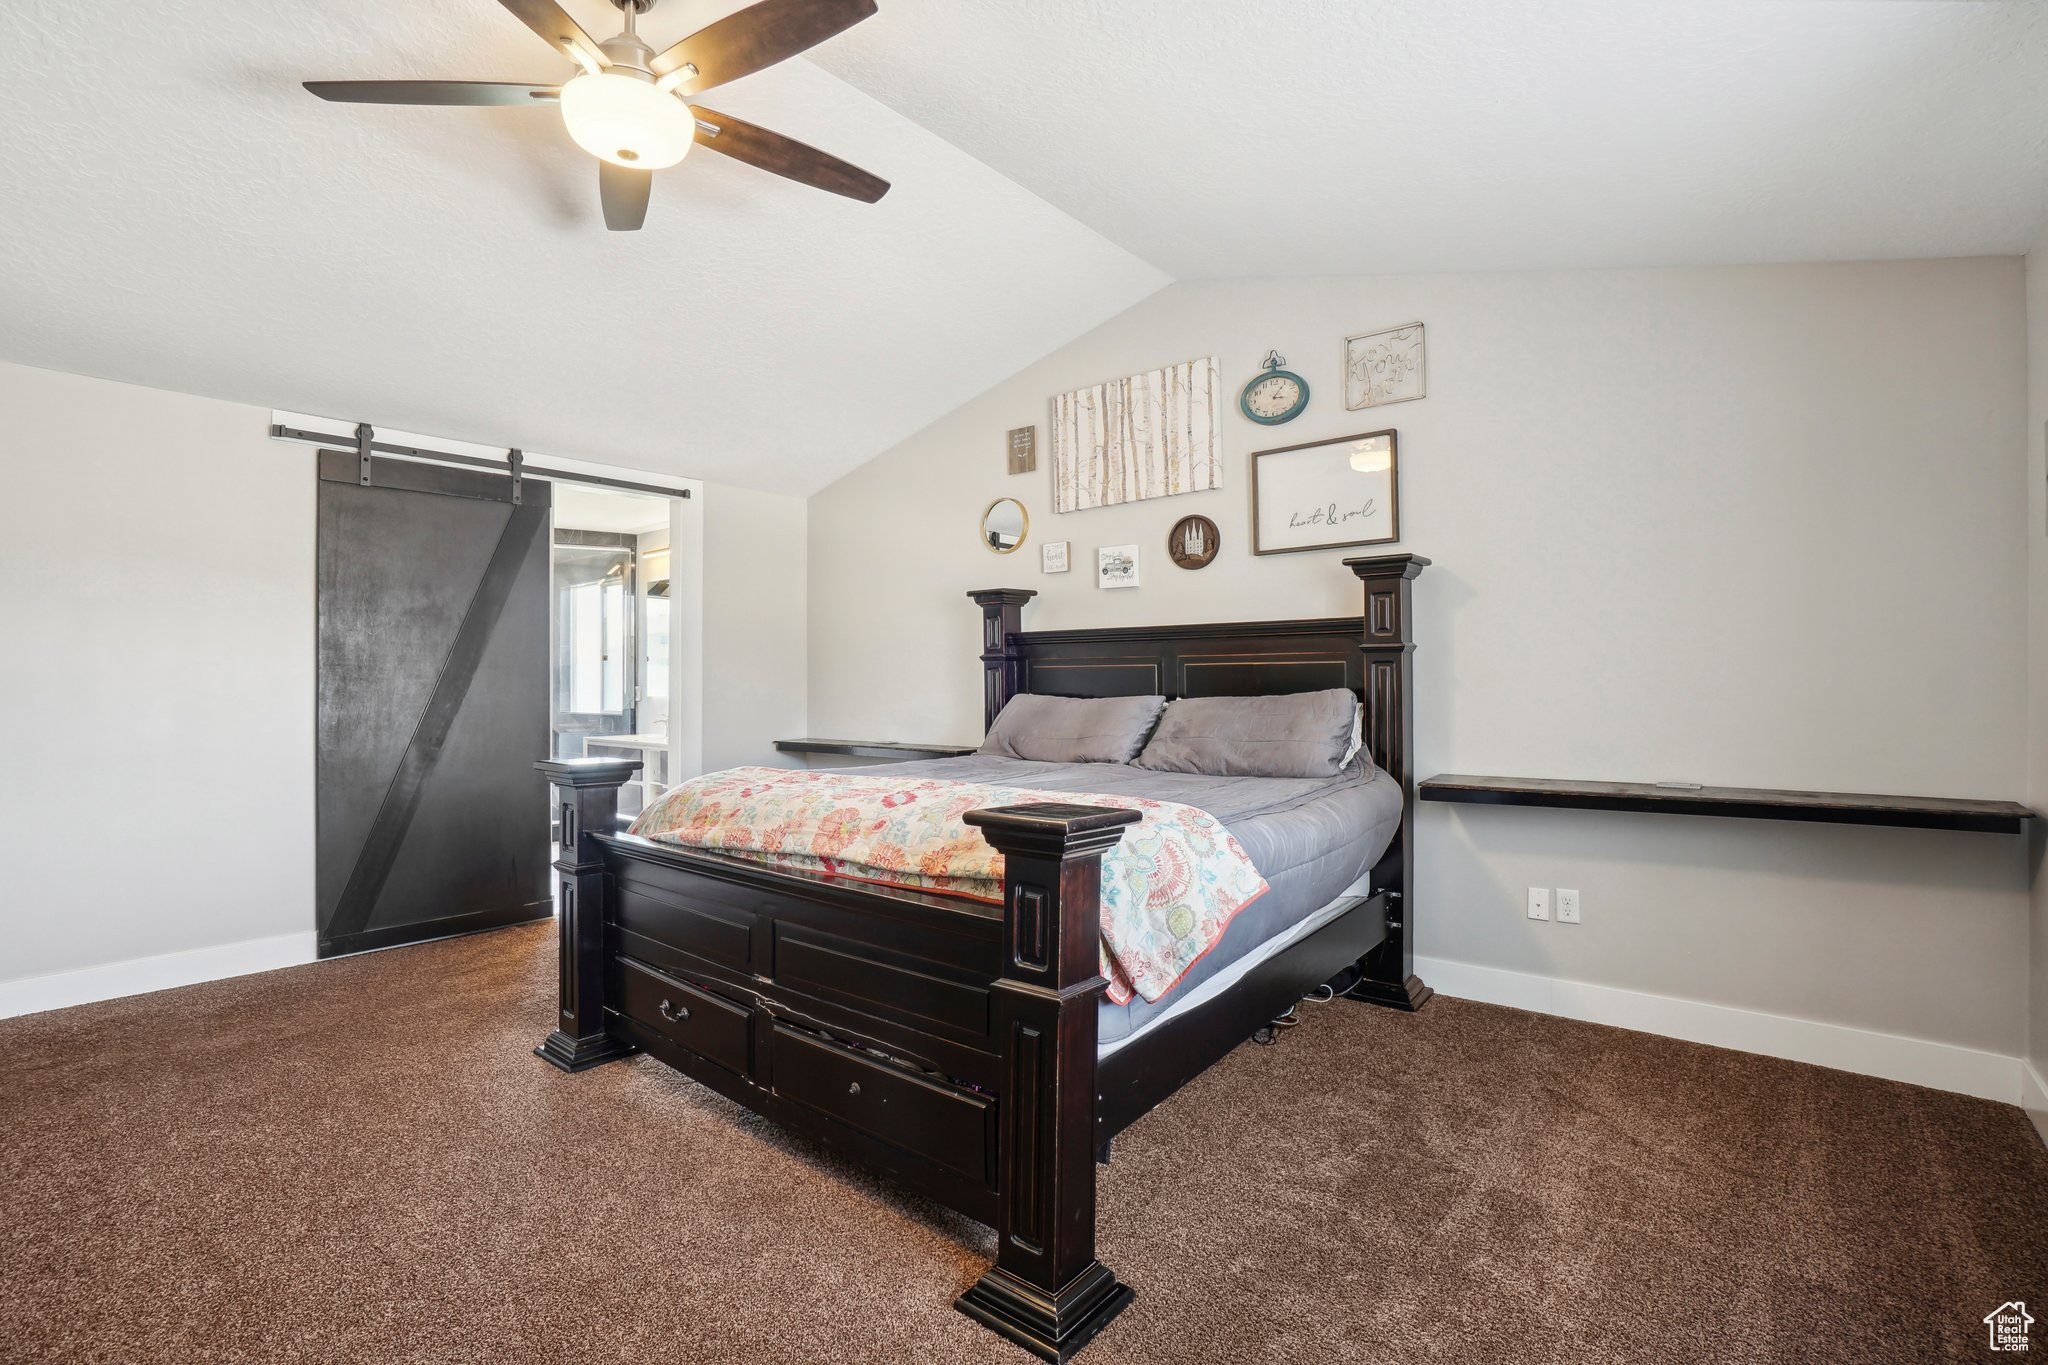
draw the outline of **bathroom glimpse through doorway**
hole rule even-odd
[[[671,499],[558,484],[551,552],[552,713],[550,750],[557,757],[632,757],[644,764],[639,774],[621,793],[621,814],[634,815],[675,780],[671,726],[673,669],[670,601]]]

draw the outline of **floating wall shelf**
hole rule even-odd
[[[976,753],[978,745],[959,746],[955,745],[811,738],[776,740],[774,746],[779,752],[898,759],[956,757]]]
[[[1445,774],[1424,781],[1418,789],[1423,800],[1471,804],[1554,807],[1612,811],[1715,816],[2020,834],[2035,812],[2018,802],[1734,787],[1679,787],[1654,784]]]

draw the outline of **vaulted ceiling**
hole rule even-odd
[[[560,81],[565,65],[492,0],[11,1],[0,22],[0,358],[223,398],[799,493],[821,486],[1175,278],[1874,258],[2020,252],[2048,218],[2048,5],[1937,0],[1572,0],[1534,5],[1502,0],[881,0],[882,13],[811,54],[720,89],[715,106],[838,153],[894,182],[873,207],[806,189],[701,151],[659,178],[646,231],[603,231],[593,169],[548,109],[408,109],[322,105],[297,88],[304,78],[436,77]],[[739,7],[738,0],[664,0],[642,25],[659,45]],[[563,0],[593,33],[618,27],[607,0]]]
[[[701,150],[658,177],[646,229],[608,234],[598,212],[595,161],[568,140],[555,109],[394,108],[324,104],[298,88],[303,78],[442,77],[560,82],[574,70],[492,0],[136,0],[116,5],[7,0],[0,24],[0,358],[301,412],[805,494],[1166,283],[1163,272],[817,66],[794,60],[718,90],[714,107],[832,151],[894,182],[875,206],[806,188]],[[648,16],[649,35],[682,36],[714,10],[684,5]],[[602,2],[571,4],[593,31],[610,34]]]
[[[1181,0],[885,0],[882,13],[816,54],[820,64],[1177,277],[1344,274],[1925,257],[2024,252],[2048,216],[2048,4],[1911,0]]]

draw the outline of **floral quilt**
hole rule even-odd
[[[865,773],[746,767],[710,774],[673,787],[635,818],[631,832],[655,840],[779,867],[1001,904],[1005,859],[961,818],[969,809],[1051,801],[1137,809],[1143,816],[1102,859],[1101,956],[1112,1002],[1157,1001],[1218,941],[1237,912],[1267,891],[1268,885],[1234,837],[1209,813],[1181,804],[1114,795],[1065,793],[929,778],[896,779]]]

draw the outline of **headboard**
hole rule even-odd
[[[1361,976],[1347,994],[1404,1010],[1414,1010],[1432,993],[1413,973],[1413,810],[1414,806],[1411,582],[1431,561],[1420,555],[1398,554],[1344,560],[1363,585],[1364,609],[1360,617],[1031,632],[1021,630],[1022,607],[1036,593],[1027,589],[988,589],[968,594],[982,607],[985,722],[990,724],[1012,696],[1021,693],[1084,696],[1164,694],[1168,697],[1280,694],[1345,685],[1366,702],[1366,742],[1376,764],[1399,783],[1405,798],[1398,830],[1371,872],[1371,885],[1385,913],[1385,937],[1358,965]]]
[[[969,594],[982,608],[985,723],[990,723],[1013,694],[1028,693],[1083,697],[1159,694],[1169,697],[1280,694],[1347,686],[1367,702],[1367,744],[1376,764],[1412,790],[1410,688],[1410,583],[1430,561],[1420,555],[1402,554],[1344,560],[1364,586],[1365,612],[1357,617],[1047,631],[1021,630],[1022,607],[1036,593],[1027,589],[984,589]]]

